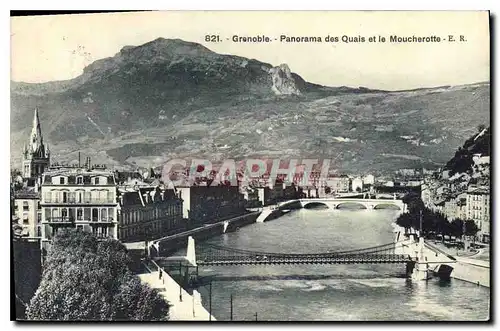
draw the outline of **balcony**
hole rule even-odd
[[[90,199],[92,198],[86,199],[80,199],[82,200],[67,198],[69,199],[47,199],[47,198],[43,200],[44,205],[45,204],[62,204],[66,205],[77,204],[116,204],[117,202],[113,199]]]
[[[80,216],[75,219],[75,217],[50,217],[44,220],[42,223],[49,224],[68,224],[79,223],[102,224],[108,224],[115,223],[114,219],[112,217],[108,218],[103,218],[99,219],[95,217],[91,218],[87,217],[80,217]]]
[[[42,223],[59,224],[71,224],[75,222],[75,221],[74,217],[69,217],[65,216],[67,217],[50,217],[45,219]]]

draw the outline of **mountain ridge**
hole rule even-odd
[[[96,155],[97,162],[133,167],[135,162],[161,163],[169,156],[185,157],[215,155],[219,158],[237,156],[291,156],[315,154],[333,158],[340,152],[339,167],[368,167],[371,159],[374,168],[383,168],[383,163],[395,163],[389,167],[447,162],[438,154],[452,152],[473,128],[489,120],[489,83],[399,91],[387,91],[345,87],[330,87],[308,82],[284,64],[276,66],[253,59],[213,52],[202,45],[177,39],[160,38],[139,46],[125,46],[112,57],[98,60],[87,66],[81,75],[70,80],[44,83],[12,83],[11,88],[11,150],[17,151],[27,138],[33,109],[39,106],[44,138],[50,142],[54,157],[61,161],[74,161],[76,151]]]

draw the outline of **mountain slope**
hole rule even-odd
[[[11,83],[11,146],[14,166],[19,163],[20,149],[28,136],[33,109],[38,105],[45,139],[50,143],[54,158],[60,161],[76,160],[78,151],[91,156],[97,162],[115,165],[159,165],[171,157],[208,157],[212,159],[258,157],[295,157],[332,158],[338,168],[347,170],[370,169],[385,171],[393,168],[428,165],[446,162],[448,156],[481,124],[489,124],[489,103],[490,87],[487,83],[396,92],[376,91],[363,88],[325,87],[307,82],[285,65],[277,66],[237,56],[217,54],[201,45],[179,40],[158,39],[137,47],[126,46],[113,57],[96,61],[87,67],[81,76],[68,81],[39,84]]]

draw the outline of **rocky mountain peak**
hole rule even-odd
[[[301,95],[301,92],[297,86],[294,78],[288,65],[286,64],[280,64],[279,66],[271,68],[269,71],[272,79],[272,91],[277,95]]]

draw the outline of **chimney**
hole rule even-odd
[[[78,155],[78,166],[80,169],[81,165],[81,155],[79,154],[81,154],[79,150]]]

